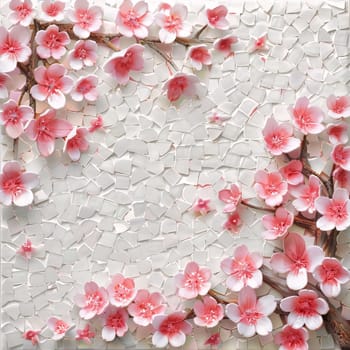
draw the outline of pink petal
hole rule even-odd
[[[5,128],[7,134],[12,138],[18,138],[23,132],[23,127],[22,123],[19,122],[15,124],[9,123],[7,124]]]
[[[113,341],[116,335],[115,329],[107,326],[104,326],[102,330],[102,334],[101,335],[103,340],[108,341]]]
[[[226,314],[229,318],[231,320],[236,323],[238,323],[239,322],[241,317],[239,307],[235,304],[231,303],[226,306]]]
[[[257,302],[256,309],[264,315],[267,316],[273,313],[276,308],[277,304],[275,300],[275,297],[271,295],[266,295],[268,296],[261,297]]]
[[[68,135],[72,129],[73,128],[70,122],[66,121],[67,120],[54,119],[49,124],[51,129],[54,133],[55,137],[64,137]]]
[[[52,154],[54,150],[55,146],[55,140],[52,138],[38,138],[37,141],[38,150],[42,156],[46,157]]]
[[[264,336],[269,334],[272,330],[272,324],[271,320],[267,317],[264,317],[257,320],[256,328],[256,332],[260,335]]]
[[[32,191],[31,191],[27,189],[23,189],[19,195],[16,194],[13,199],[14,204],[20,207],[30,205],[33,201],[34,197]]]
[[[296,272],[292,271],[288,273],[287,278],[287,284],[290,289],[295,290],[299,290],[305,287],[307,283],[308,280],[307,275],[307,271],[305,268],[301,268]]]
[[[323,259],[324,259],[324,253],[322,249],[320,247],[316,246],[312,246],[308,248],[307,249],[307,253],[309,260],[309,266],[308,270],[309,272],[313,272],[316,267],[321,264]]]
[[[152,342],[156,347],[161,348],[166,347],[168,344],[168,337],[164,335],[158,331],[157,331],[153,334],[152,338]]]
[[[315,316],[310,316],[305,318],[305,324],[307,328],[311,330],[315,330],[319,329],[322,325],[323,321],[322,317],[319,315],[313,315]]]
[[[287,297],[281,300],[280,305],[281,309],[286,312],[291,312],[294,308],[294,303],[297,296],[289,296],[291,297]]]
[[[273,269],[274,270],[280,273],[285,273],[291,270],[292,264],[291,260],[284,254],[282,253],[275,253],[271,258],[271,265]]]
[[[340,293],[341,291],[341,287],[339,283],[322,283],[321,282],[320,287],[322,291],[327,297],[331,297],[333,298],[337,297]]]
[[[169,342],[172,346],[176,347],[180,347],[180,346],[184,345],[185,341],[186,341],[186,337],[184,333],[180,331],[174,335],[169,337]]]
[[[241,322],[239,324],[238,322],[237,328],[238,332],[245,337],[249,338],[250,337],[251,337],[256,333],[255,326],[246,324]]]
[[[28,172],[21,175],[21,177],[22,183],[29,189],[31,189],[35,187],[39,184],[39,178],[37,174]]]

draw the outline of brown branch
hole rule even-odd
[[[248,202],[244,200],[243,199],[240,203],[243,205],[248,207],[254,209],[262,211],[275,212],[275,209],[266,207],[261,207],[251,204]]]
[[[208,26],[207,24],[205,25],[199,30],[198,31],[194,36],[193,38],[195,39],[199,39],[200,36],[203,32]]]

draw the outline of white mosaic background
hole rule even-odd
[[[91,137],[90,150],[75,164],[59,151],[63,144],[57,143],[57,151],[47,159],[38,156],[35,146],[24,139],[19,142],[18,155],[28,170],[40,172],[40,184],[35,193],[35,204],[28,208],[2,208],[2,349],[31,349],[21,338],[23,329],[43,329],[49,316],[61,316],[79,326],[77,311],[73,306],[73,297],[90,279],[107,286],[110,275],[119,272],[136,280],[137,287],[163,292],[171,310],[179,307],[180,300],[175,295],[173,276],[191,260],[210,267],[214,273],[213,285],[222,292],[224,277],[219,268],[220,261],[231,254],[235,245],[244,242],[252,249],[270,256],[274,246],[262,244],[260,214],[246,208],[243,215],[245,223],[238,236],[222,229],[225,217],[221,212],[222,206],[217,199],[217,192],[232,183],[239,183],[246,199],[256,197],[252,187],[255,169],[271,166],[271,159],[262,145],[261,130],[266,118],[272,114],[279,120],[288,120],[287,106],[303,95],[310,97],[313,103],[324,106],[326,97],[331,94],[341,95],[349,92],[349,13],[345,0],[272,1],[268,0],[248,1],[205,1],[207,8],[226,3],[231,13],[228,17],[232,27],[227,33],[232,33],[240,39],[234,56],[225,60],[215,56],[212,68],[198,74],[209,90],[204,98],[170,106],[160,88],[170,75],[163,59],[147,46],[145,52],[146,65],[142,73],[133,75],[135,81],[122,88],[116,88],[114,82],[100,68],[112,52],[101,46],[99,50],[99,64],[92,69],[85,69],[85,73],[96,73],[100,80],[100,97],[96,106],[69,102],[67,118],[74,124],[85,125],[100,112],[105,121],[105,132],[96,132]],[[250,340],[228,339],[221,349],[275,349],[271,338],[256,337]],[[151,347],[149,340],[143,342],[129,336],[108,345],[98,338],[93,344],[93,349],[143,349]],[[196,198],[211,198],[216,211],[203,218],[196,218],[189,210]],[[262,53],[248,54],[246,50],[250,37],[266,30],[269,50]],[[331,338],[323,328],[317,334],[311,333],[310,349],[335,349]],[[40,349],[72,349],[76,346],[69,342],[58,344],[50,340],[50,332],[44,329]],[[39,250],[29,262],[15,252],[28,237]],[[185,48],[175,44],[172,57],[181,71],[191,72],[184,62]],[[199,12],[204,9],[202,1],[182,0],[191,9],[191,22],[200,24]],[[1,140],[3,161],[13,159],[13,142],[3,133]],[[94,1],[105,8],[106,31],[112,30],[116,11],[102,1]],[[228,118],[222,126],[208,123],[208,118],[215,112]],[[350,266],[349,243],[340,249],[346,265]],[[196,336],[198,348],[211,333],[201,330]],[[7,26],[7,1],[1,1],[2,23]],[[201,37],[210,40],[222,34],[208,29]],[[350,305],[350,292],[345,290],[341,296],[345,304]],[[276,329],[282,325],[278,316],[273,318]],[[185,348],[195,350],[197,346],[190,340]],[[315,164],[321,170],[324,165],[326,157]],[[155,9],[159,1],[149,1],[150,9]],[[127,47],[131,40],[124,40],[120,46]],[[227,340],[231,334],[227,331],[222,337]],[[267,293],[268,289],[264,287],[258,292]]]

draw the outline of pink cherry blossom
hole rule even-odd
[[[103,120],[102,115],[98,115],[96,119],[91,120],[90,124],[90,128],[87,130],[91,133],[94,132],[99,129],[103,128]]]
[[[327,132],[329,137],[329,141],[333,144],[344,144],[348,142],[349,138],[348,133],[349,135],[348,129],[348,125],[345,123],[340,123],[338,124],[329,124],[327,128]]]
[[[73,50],[69,52],[68,57],[68,62],[70,67],[75,70],[79,70],[85,66],[90,67],[96,64],[97,58],[97,45],[95,41],[89,40],[80,40],[75,43]]]
[[[295,106],[289,110],[292,117],[293,122],[296,128],[306,135],[309,134],[318,134],[324,130],[324,125],[321,124],[324,118],[324,114],[320,108],[316,107],[309,107],[309,99],[306,97],[300,97],[296,102]]]
[[[227,30],[229,27],[229,23],[227,19],[226,18],[228,11],[226,7],[226,6],[221,5],[212,9],[208,9],[206,10],[206,14],[208,22],[208,25],[212,28],[223,30]]]
[[[98,83],[98,77],[95,75],[89,75],[84,77],[80,77],[77,81],[70,95],[74,101],[81,101],[85,98],[88,101],[94,101],[97,99],[98,95],[97,87]]]
[[[88,324],[83,328],[85,329],[77,329],[76,341],[77,340],[81,340],[85,343],[87,344],[91,344],[91,338],[92,340],[95,336],[95,332],[91,331],[90,329],[90,325]]]
[[[9,16],[10,21],[14,24],[19,24],[25,27],[29,26],[33,19],[34,14],[33,7],[31,0],[11,0],[9,4],[9,7],[12,11]]]
[[[211,279],[211,273],[210,269],[204,267],[200,267],[196,262],[189,262],[186,266],[184,272],[180,273],[175,276],[175,282],[177,289],[178,287],[177,294],[181,297],[187,299],[191,299],[196,297],[199,295],[205,295],[209,290],[211,286],[210,277]]]
[[[188,11],[186,6],[178,3],[171,7],[166,10],[160,11],[157,15],[155,19],[157,24],[160,28],[159,33],[159,38],[162,43],[169,44],[175,41],[176,37],[186,38],[191,35],[192,28],[191,24],[186,22]]]
[[[32,243],[28,238],[26,241],[20,248],[17,252],[17,253],[21,255],[25,258],[29,260],[29,258],[30,260],[33,252],[34,252],[34,248],[32,247]]]
[[[241,217],[238,211],[237,210],[232,213],[229,214],[226,221],[223,226],[225,229],[234,233],[238,233],[241,226],[242,226],[242,222]]]
[[[226,281],[226,284],[229,289],[236,292],[241,290],[244,287],[248,286],[252,288],[257,288],[261,286],[262,282],[262,274],[259,269],[262,265],[263,261],[262,257],[258,252],[250,253],[245,245],[241,245],[236,247],[233,254],[233,258],[228,258],[224,259],[221,263],[221,268],[225,274],[229,275]]]
[[[278,124],[274,118],[270,117],[267,121],[264,128],[262,132],[267,150],[274,156],[279,155],[283,153],[288,153],[300,147],[301,141],[293,136],[293,127],[288,124]]]
[[[41,10],[42,8],[41,17],[42,19],[47,22],[58,21],[62,21],[64,18],[64,13],[65,3],[61,1],[44,0],[41,4]]]
[[[309,338],[308,332],[305,328],[301,328],[295,329],[289,325],[285,325],[281,331],[277,334],[276,334],[274,339],[276,344],[280,345],[279,350],[308,350],[309,348],[307,342]]]
[[[32,107],[23,105],[19,106],[14,100],[10,100],[2,105],[2,109],[0,112],[0,125],[4,125],[6,133],[12,138],[17,138],[23,133],[25,124],[30,120],[33,119],[34,113]]]
[[[70,133],[67,136],[66,141],[65,139],[64,151],[67,152],[72,161],[77,161],[80,159],[81,153],[87,151],[89,147],[89,144],[86,138],[88,134],[88,130],[84,127],[80,127],[78,128],[74,127]]]
[[[187,59],[192,67],[196,69],[197,70],[201,70],[203,65],[209,66],[212,62],[212,59],[211,54],[205,44],[202,45],[192,46],[189,50],[187,54]]]
[[[133,302],[128,306],[128,310],[129,314],[133,317],[133,321],[137,324],[142,326],[146,326],[150,325],[152,321],[152,317],[155,315],[164,313],[166,309],[165,301],[162,295],[156,292],[152,293],[144,289],[139,289]]]
[[[349,193],[350,191],[350,171],[347,171],[343,169],[340,167],[336,167],[336,168],[333,173],[333,178],[335,182],[336,187],[344,188],[348,190]]]
[[[255,175],[255,181],[254,188],[258,195],[261,199],[265,200],[266,205],[273,207],[281,204],[283,200],[283,196],[287,193],[288,189],[288,185],[282,178],[281,174],[278,172],[271,172],[269,173],[262,170],[258,170]]]
[[[135,36],[137,38],[144,38],[148,36],[148,27],[153,23],[153,17],[148,10],[148,5],[145,1],[141,1],[137,2],[134,6],[130,0],[124,0],[120,6],[116,19],[117,28],[121,34],[127,37]]]
[[[255,292],[251,287],[245,287],[239,292],[238,299],[238,304],[231,303],[226,306],[226,314],[230,320],[236,323],[238,332],[245,337],[251,337],[256,333],[263,336],[269,334],[272,330],[272,323],[268,316],[273,313],[277,305],[274,296],[268,295],[257,299]]]
[[[334,192],[332,199],[327,197],[321,196],[317,199],[315,203],[316,209],[322,216],[317,220],[316,224],[318,228],[324,231],[331,230],[335,228],[340,231],[347,229],[350,225],[350,205],[349,192],[345,189],[341,188],[337,188]]]
[[[258,38],[251,38],[249,43],[248,46],[247,51],[250,53],[257,51],[262,51],[266,49],[266,42],[267,38],[266,35],[264,35]]]
[[[77,294],[74,299],[77,306],[81,308],[79,313],[80,317],[86,320],[92,319],[94,317],[103,313],[109,304],[109,299],[108,294],[106,289],[102,287],[99,287],[96,283],[91,281],[86,283],[84,287],[85,294]]]
[[[310,246],[306,247],[304,239],[296,233],[290,232],[284,239],[283,243],[284,253],[276,253],[272,255],[270,262],[273,270],[279,273],[287,273],[287,277],[286,282],[288,287],[293,290],[298,290],[304,288],[308,281],[307,272],[313,272],[316,267],[323,261],[324,254],[321,248],[317,246]]]
[[[137,292],[135,288],[135,284],[133,279],[129,278],[124,278],[123,274],[117,274],[112,277],[111,283],[107,288],[109,295],[110,303],[117,307],[125,307],[129,305],[133,301],[136,296]]]
[[[334,146],[331,155],[333,162],[340,167],[345,170],[350,171],[350,146],[346,147],[341,144],[337,144],[339,145]]]
[[[144,61],[143,57],[144,47],[138,44],[134,44],[128,48],[115,53],[108,59],[104,67],[105,72],[111,74],[118,84],[124,85],[128,83],[130,76],[129,76],[131,71],[141,71],[144,66]]]
[[[198,95],[198,86],[200,83],[198,77],[192,74],[177,73],[167,81],[164,86],[163,89],[167,91],[167,95],[168,99],[172,102],[177,101],[180,97],[185,96],[183,97],[193,98]]]
[[[28,330],[24,332],[23,337],[26,340],[31,341],[32,345],[37,345],[39,343],[39,339],[38,335],[40,334],[40,331],[30,330]]]
[[[288,164],[279,169],[279,170],[282,175],[286,180],[288,184],[295,186],[300,184],[304,181],[304,177],[302,173],[303,165],[301,161],[299,160],[291,160]]]
[[[66,100],[65,94],[68,94],[71,90],[73,86],[73,79],[67,76],[67,72],[63,65],[55,63],[51,65],[47,68],[43,66],[38,67],[34,71],[34,75],[35,79],[38,84],[33,86],[30,91],[33,97],[39,101],[43,101],[47,100],[48,103],[52,108],[57,109],[63,108],[65,106]]]
[[[346,96],[336,97],[332,95],[327,98],[327,106],[329,110],[328,112],[329,116],[335,119],[340,119],[338,118],[344,117],[345,118],[350,117],[350,96]]]
[[[225,121],[229,118],[228,117],[224,117],[219,115],[216,113],[214,113],[214,114],[208,117],[208,121],[211,123],[218,124],[218,125],[222,125],[224,121]]]
[[[152,325],[155,330],[152,339],[152,343],[157,347],[166,347],[169,342],[171,346],[175,347],[179,347],[185,344],[186,339],[186,335],[191,333],[192,327],[190,323],[185,320],[186,313],[182,312],[175,312],[168,315],[155,315],[152,321]]]
[[[220,333],[216,333],[212,334],[205,342],[204,345],[216,346],[220,345],[221,342]]]
[[[315,200],[320,196],[321,190],[321,184],[319,179],[314,175],[310,175],[309,178],[308,184],[302,184],[297,186],[290,189],[290,192],[296,199],[292,202],[294,207],[299,211],[302,212],[308,211],[308,213],[312,214],[316,211],[315,204]]]
[[[13,71],[16,67],[18,62],[24,62],[28,59],[31,54],[31,50],[29,46],[29,43],[31,35],[29,29],[19,25],[14,25],[9,32],[5,27],[0,26],[0,72],[6,73]]]
[[[67,136],[73,128],[70,122],[56,118],[56,114],[55,110],[48,109],[37,118],[37,119],[30,121],[26,129],[26,133],[29,139],[37,142],[37,146],[39,151],[42,156],[46,157],[52,154],[54,150],[55,146],[55,139]]]
[[[304,290],[306,289],[298,291],[298,296],[293,296],[287,297],[281,300],[280,305],[282,310],[289,313],[287,320],[289,325],[296,329],[303,327],[305,323],[305,325],[308,329],[313,330],[320,328],[323,322],[322,315],[328,314],[329,308],[327,302],[323,299],[318,297],[317,293],[311,290]]]
[[[238,42],[237,37],[236,37],[230,34],[222,38],[216,40],[213,45],[216,50],[223,53],[225,56],[226,58],[234,53],[233,49],[233,45]]]
[[[262,216],[262,223],[264,227],[267,231],[263,232],[264,239],[269,240],[274,240],[278,238],[283,237],[287,233],[289,228],[293,225],[294,218],[294,214],[282,207],[278,207],[274,215],[269,214]]]
[[[236,184],[232,184],[230,188],[231,189],[224,189],[219,191],[219,195],[218,195],[220,200],[226,203],[226,204],[223,210],[224,213],[231,213],[233,212],[237,209],[237,205],[240,203],[242,195],[240,188]]]
[[[68,34],[63,31],[59,31],[59,27],[55,25],[49,25],[46,30],[42,30],[38,31],[35,37],[35,40],[38,45],[37,48],[37,52],[40,57],[46,59],[52,57],[57,60],[61,58],[66,52],[66,47],[70,43],[70,39]]]
[[[13,203],[17,206],[21,207],[30,205],[33,201],[34,196],[31,190],[38,185],[39,181],[38,175],[30,172],[26,172],[22,171],[20,164],[16,161],[8,161],[4,166],[1,174],[0,175],[0,202],[5,205],[8,206]]]
[[[193,212],[197,215],[202,215],[202,216],[207,214],[213,210],[210,206],[210,200],[208,199],[203,199],[199,198],[193,206],[192,208]]]
[[[222,305],[217,303],[217,301],[212,297],[207,295],[203,297],[202,301],[196,301],[193,308],[196,316],[194,319],[194,323],[198,326],[211,328],[217,326],[219,322],[223,319],[224,315],[224,309]]]
[[[84,39],[89,38],[90,32],[94,32],[101,28],[102,22],[102,9],[97,6],[93,6],[89,7],[89,2],[86,0],[76,0],[74,6],[74,10],[68,10],[68,17],[73,23],[73,30],[74,34],[80,38]]]
[[[61,319],[54,317],[50,317],[47,323],[48,328],[53,332],[53,334],[52,339],[57,341],[63,339],[66,333],[71,327],[66,322]]]
[[[102,339],[106,341],[113,341],[117,335],[117,337],[123,337],[128,330],[128,324],[127,322],[129,317],[126,309],[122,308],[118,308],[114,306],[109,306],[103,316],[104,320],[104,325],[102,331]]]

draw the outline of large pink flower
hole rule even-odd
[[[18,138],[22,134],[24,130],[24,126],[29,120],[33,119],[34,113],[32,107],[28,106],[22,106],[24,105],[19,106],[14,100],[10,100],[4,103],[0,112],[0,124],[5,126],[6,133],[12,138]]]
[[[341,144],[339,144],[335,146],[334,147],[331,154],[333,162],[345,170],[350,171],[350,146],[346,147]]]
[[[255,181],[254,188],[257,193],[259,197],[265,200],[266,205],[273,207],[281,204],[283,200],[283,196],[287,193],[288,189],[288,185],[282,178],[281,174],[278,172],[273,172],[269,173],[262,170],[258,170],[255,175]]]
[[[98,83],[98,77],[95,75],[91,74],[91,75],[80,77],[77,81],[71,93],[71,96],[74,101],[81,101],[85,98],[88,101],[94,101],[97,99],[98,95],[97,87]]]
[[[34,98],[40,101],[47,101],[50,106],[55,109],[59,109],[64,107],[66,102],[65,94],[68,94],[71,90],[73,86],[73,79],[67,76],[67,72],[63,65],[55,63],[46,68],[42,65],[34,70],[34,75],[35,79],[38,84],[33,86],[30,91],[30,92]]]
[[[104,287],[100,287],[94,282],[87,282],[84,287],[85,294],[77,294],[74,299],[77,306],[81,309],[79,313],[80,317],[86,320],[92,319],[94,317],[103,313],[109,304],[109,300],[107,291]]]
[[[152,321],[152,325],[155,330],[152,339],[152,343],[157,347],[166,347],[169,342],[171,346],[176,347],[180,347],[185,343],[186,339],[186,335],[191,333],[192,327],[190,323],[185,320],[187,314],[183,312],[175,312],[168,315],[158,315],[154,316]]]
[[[114,77],[118,84],[125,85],[129,80],[130,71],[141,71],[144,66],[144,62],[143,55],[144,47],[138,44],[134,44],[128,48],[121,51],[117,52],[109,58],[104,67],[105,72],[109,73]]]
[[[333,144],[344,144],[348,142],[349,138],[348,125],[345,123],[341,123],[337,124],[329,124],[327,127],[327,131],[329,138],[330,142]]]
[[[56,119],[56,113],[53,109],[48,109],[36,119],[31,121],[26,129],[26,134],[31,140],[36,141],[39,151],[42,156],[46,157],[52,154],[54,150],[55,146],[55,139],[58,138],[67,136],[73,127],[68,121],[64,120]]]
[[[152,293],[144,289],[139,289],[134,300],[128,307],[128,313],[132,316],[135,323],[142,326],[146,326],[150,325],[154,316],[155,315],[164,313],[166,309],[165,301],[162,295],[156,292]]]
[[[40,57],[46,59],[52,57],[57,60],[61,58],[66,52],[66,48],[65,46],[69,44],[70,40],[69,36],[66,31],[60,32],[58,26],[54,25],[50,25],[46,30],[42,30],[38,31],[35,37],[35,40],[38,45],[37,48],[37,52]]]
[[[198,326],[211,328],[217,326],[219,322],[223,319],[224,315],[224,309],[222,305],[217,303],[215,299],[207,295],[203,297],[202,301],[196,301],[193,308],[196,316],[194,319],[194,323]]]
[[[209,65],[212,63],[212,59],[211,54],[205,44],[202,45],[192,46],[189,50],[187,54],[187,59],[192,67],[196,69],[197,70],[201,70],[203,65]]]
[[[104,325],[102,331],[102,339],[106,341],[113,341],[117,335],[117,337],[123,337],[128,330],[128,323],[127,323],[129,316],[125,308],[118,308],[114,306],[109,306],[106,311],[103,315],[104,321]]]
[[[218,196],[220,200],[226,203],[226,204],[223,210],[224,213],[231,213],[233,212],[237,209],[237,205],[240,203],[242,195],[240,188],[235,184],[232,184],[230,188],[231,189],[224,189],[219,191],[219,195]]]
[[[75,70],[79,70],[85,66],[90,67],[96,64],[97,58],[97,45],[95,41],[89,40],[80,40],[75,43],[73,50],[69,52],[68,57],[68,62],[70,67]]]
[[[13,203],[19,207],[26,206],[31,204],[33,200],[33,192],[30,190],[38,185],[39,181],[38,175],[33,173],[27,172],[23,172],[20,165],[17,161],[10,161],[5,164],[2,171],[0,175],[0,202],[7,206],[11,205]]]
[[[24,62],[28,59],[31,54],[31,50],[28,44],[31,36],[29,29],[21,26],[20,25],[16,25],[8,32],[5,27],[0,27],[0,72],[4,72],[4,73],[13,71],[16,67],[18,62]]]
[[[148,5],[145,1],[141,1],[137,2],[134,6],[130,0],[124,0],[122,4],[120,5],[116,20],[117,27],[120,33],[126,37],[130,37],[134,36],[138,38],[144,38],[148,36],[148,27],[153,23],[153,17],[148,10]]]
[[[301,328],[295,329],[289,325],[285,325],[281,331],[277,334],[276,334],[274,339],[276,344],[280,345],[279,350],[308,350],[309,348],[307,342],[309,337],[308,332],[305,328]]]
[[[227,57],[233,54],[233,45],[238,41],[237,37],[234,36],[230,34],[222,38],[216,39],[213,45],[216,50],[223,53],[225,56],[226,57]]]
[[[178,295],[183,298],[190,299],[197,297],[199,295],[205,295],[209,290],[211,286],[210,280],[211,276],[211,271],[207,268],[202,268],[195,262],[189,262],[186,266],[184,272],[180,273],[175,276],[175,283],[178,289]]]
[[[274,270],[279,273],[287,273],[287,277],[286,281],[289,288],[293,290],[298,290],[304,288],[308,281],[307,272],[313,272],[316,267],[323,261],[324,254],[321,248],[317,246],[310,246],[306,247],[304,239],[299,234],[290,232],[283,240],[284,253],[276,253],[271,256],[271,265]]]
[[[327,98],[327,106],[329,110],[328,113],[330,117],[337,119],[343,117],[345,118],[350,117],[350,96],[346,96],[336,97],[332,95]]]
[[[309,107],[309,99],[306,97],[300,97],[296,102],[295,106],[292,108],[290,108],[290,113],[292,117],[293,122],[296,128],[306,135],[309,134],[318,134],[324,130],[324,125],[321,124],[324,118],[324,114],[320,108],[316,107]]]
[[[9,6],[9,7],[12,11],[9,16],[10,21],[14,24],[20,23],[19,24],[25,27],[29,26],[33,19],[34,13],[32,4],[31,0],[11,0]]]
[[[272,330],[272,323],[268,316],[273,313],[277,305],[274,296],[268,295],[257,299],[255,292],[251,287],[244,287],[239,293],[238,300],[238,304],[231,303],[226,306],[226,314],[230,320],[236,323],[238,332],[245,337],[251,337],[256,333],[263,336],[269,334]]]
[[[126,278],[121,274],[117,274],[112,277],[111,282],[107,289],[109,294],[110,303],[117,307],[125,307],[129,305],[134,299],[137,293],[134,280],[130,278]]]
[[[347,171],[343,169],[340,167],[336,167],[336,168],[333,173],[333,178],[335,182],[336,187],[344,188],[348,190],[349,193],[350,191],[350,171]]]
[[[226,18],[228,11],[226,7],[226,6],[221,5],[212,9],[208,9],[206,10],[206,14],[208,22],[208,25],[213,28],[223,30],[227,30],[229,27],[229,23],[227,19]]]
[[[41,4],[41,8],[42,10],[41,15],[40,13],[42,19],[47,22],[56,21],[60,21],[64,19],[64,13],[65,3],[61,1],[44,0]]]
[[[288,324],[297,329],[303,327],[304,323],[309,330],[315,330],[321,327],[323,320],[321,315],[327,314],[329,310],[329,307],[327,303],[324,299],[318,297],[317,293],[311,290],[302,290],[298,292],[298,296],[293,296],[287,297],[281,300],[280,305],[282,310],[289,313],[287,320],[288,320]]]
[[[270,214],[264,215],[262,219],[262,223],[264,227],[267,231],[263,232],[264,239],[269,240],[274,240],[278,238],[283,237],[287,233],[289,228],[293,225],[294,218],[294,214],[282,207],[278,207],[274,215]]]
[[[347,229],[350,225],[350,205],[349,192],[345,189],[341,188],[337,188],[334,192],[332,199],[327,197],[321,196],[317,199],[315,203],[316,209],[322,216],[317,220],[316,224],[318,228],[324,231],[331,230],[335,228],[340,231]]]
[[[278,124],[276,120],[271,116],[267,121],[264,128],[262,132],[264,137],[265,145],[267,149],[271,154],[275,156],[284,153],[288,153],[298,148],[301,143],[299,139],[292,137],[293,133],[293,127],[288,124]]]
[[[84,127],[76,128],[75,126],[70,133],[67,136],[66,141],[65,139],[64,151],[66,151],[71,159],[71,160],[76,161],[80,160],[81,152],[87,151],[89,147],[89,144],[86,138],[88,134],[88,130]]]
[[[71,328],[71,326],[61,319],[54,317],[50,317],[47,323],[48,327],[53,333],[52,339],[57,341],[62,339],[65,335],[67,331]]]
[[[170,102],[177,101],[182,95],[189,98],[193,98],[198,94],[197,87],[200,83],[198,77],[192,74],[177,73],[167,81],[164,86],[163,89],[167,91],[167,96]]]

